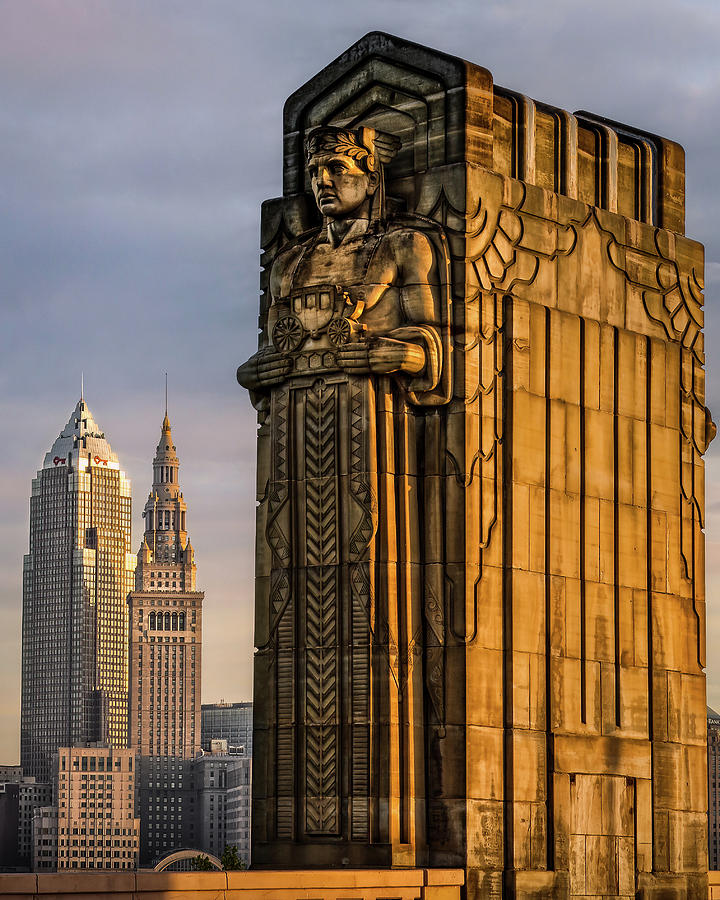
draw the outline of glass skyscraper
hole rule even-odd
[[[119,748],[127,746],[128,716],[128,619],[127,596],[134,584],[135,555],[131,553],[131,487],[113,450],[81,397],[32,482],[29,553],[24,558],[22,656],[21,763],[25,774],[49,782],[53,755],[59,748],[100,741]]]

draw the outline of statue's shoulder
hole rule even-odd
[[[283,261],[287,261],[295,258],[315,243],[321,231],[321,227],[314,227],[298,235],[280,249],[275,257],[273,261],[273,265]]]
[[[448,256],[447,241],[445,234],[440,224],[432,220],[418,215],[404,214],[397,214],[387,221],[385,236],[385,240],[394,253],[409,254],[422,257],[431,254],[444,258]]]
[[[396,235],[423,234],[431,239],[445,235],[442,226],[437,222],[421,215],[406,213],[395,213],[387,220],[386,230],[388,235]]]
[[[321,228],[314,228],[299,235],[279,250],[272,262],[270,270],[270,289],[272,297],[276,298],[287,294],[292,278],[292,274],[300,262],[303,255],[316,240],[320,232]]]

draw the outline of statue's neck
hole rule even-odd
[[[369,219],[365,217],[357,218],[334,219],[329,221],[327,227],[328,238],[332,246],[336,247],[347,238],[361,236],[367,232],[369,224]]]

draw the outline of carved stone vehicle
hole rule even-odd
[[[468,896],[706,897],[704,501],[702,456],[715,430],[704,402],[701,246],[684,237],[684,159],[678,144],[587,113],[569,114],[494,85],[490,73],[474,64],[375,32],[366,36],[289,98],[284,111],[284,196],[263,204],[260,348],[237,372],[259,412],[253,838],[253,866],[420,866],[465,868]]]

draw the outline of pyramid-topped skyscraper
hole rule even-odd
[[[29,553],[24,558],[21,741],[21,762],[25,772],[45,781],[50,780],[52,757],[59,747],[102,741],[119,748],[127,745],[127,673],[128,631],[127,594],[132,587],[135,558],[131,551],[131,487],[104,433],[81,397],[62,431],[53,444],[31,485]]]

